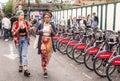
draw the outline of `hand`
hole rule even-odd
[[[38,34],[39,33],[43,32],[42,28],[41,30],[38,30]]]
[[[36,32],[36,28],[35,27],[31,27],[33,28],[29,28],[34,32]]]
[[[22,24],[24,24],[22,20],[19,24],[19,27],[22,28],[25,26]]]

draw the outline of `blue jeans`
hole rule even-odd
[[[20,41],[19,45],[16,46],[19,56],[19,60],[20,64],[22,64],[26,66],[28,65],[27,50],[28,52],[28,43],[27,36],[20,36]]]
[[[4,38],[7,39],[9,38],[9,29],[4,28]]]

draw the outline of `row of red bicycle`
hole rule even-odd
[[[116,81],[120,80],[120,32],[115,32],[108,30],[100,30],[96,29],[94,30],[90,28],[86,28],[84,29],[78,30],[74,28],[69,29],[65,30],[66,29],[59,29],[61,28],[57,29],[57,34],[54,38],[54,42],[57,50],[62,54],[66,55],[71,59],[75,61],[76,63],[83,64],[90,70],[95,72],[98,76],[103,77],[107,77],[109,81]]]

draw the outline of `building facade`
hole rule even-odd
[[[118,1],[116,0],[64,0],[64,3],[68,3],[68,2],[72,4],[74,6],[82,6],[87,5],[98,4],[102,3],[111,2]]]

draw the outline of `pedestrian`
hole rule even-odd
[[[18,10],[16,13],[17,17],[18,17],[18,21],[14,22],[12,30],[12,34],[14,38],[14,42],[18,52],[19,56],[19,64],[20,62],[19,68],[19,72],[22,72],[24,69],[24,76],[28,76],[27,77],[31,74],[30,73],[28,69],[28,59],[27,55],[28,47],[30,39],[29,33],[30,29],[30,25],[26,22],[28,21],[25,21],[24,16],[24,12],[22,10]]]
[[[86,27],[86,22],[85,17],[82,17],[80,21],[80,25],[79,28],[81,31],[81,29]]]
[[[37,19],[34,19],[31,24],[31,28],[36,29],[37,29],[38,25],[39,27],[39,21],[38,23]],[[32,30],[31,29],[32,35],[36,37],[36,32]]]
[[[69,20],[68,18],[67,23],[68,28],[71,28],[73,20],[72,21],[72,16],[69,16]]]
[[[11,27],[10,31],[12,30],[13,24],[16,20],[17,21],[16,13],[15,15],[14,13],[10,19],[11,23]],[[10,32],[10,36],[12,37],[12,33]]]
[[[55,26],[53,23],[50,23],[52,17],[52,13],[48,11],[49,12],[45,12],[43,16],[43,21],[44,19],[43,23],[41,23],[37,29],[37,34],[39,34],[40,38],[39,36],[38,49],[38,54],[41,54],[41,58],[42,64],[41,62],[42,68],[44,73],[43,74],[44,77],[48,77],[47,71],[47,67],[51,57],[52,49],[52,47],[54,51],[56,51],[55,48],[53,41],[53,37],[55,34],[56,33]]]
[[[77,19],[78,24],[80,24],[81,16],[79,15]]]
[[[4,18],[2,20],[2,26],[4,33],[4,37],[5,41],[8,41],[9,39],[10,34],[11,24],[10,19],[6,17],[8,16],[4,15]]]
[[[91,18],[89,14],[87,17],[86,24],[87,29],[88,28],[91,28]]]
[[[2,18],[0,16],[0,38],[2,35]]]
[[[66,22],[63,16],[62,19],[60,21],[60,26],[63,28],[65,28],[66,24]]]
[[[70,27],[77,29],[78,25],[78,23],[76,17],[74,17],[72,21],[72,26]]]
[[[94,30],[98,28],[99,21],[98,16],[97,17],[95,12],[94,11],[93,16],[91,19],[91,28],[94,29]]]

